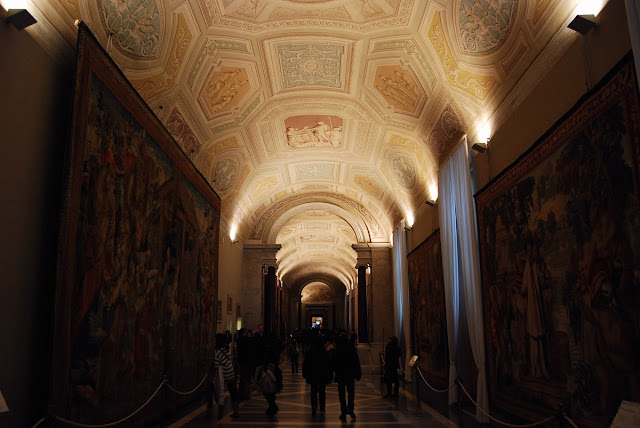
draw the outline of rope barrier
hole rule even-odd
[[[564,415],[563,415],[566,420],[567,420],[569,424],[573,426],[574,428],[578,428],[578,425],[573,422],[568,416]]]
[[[196,391],[201,387],[208,376],[208,372],[196,387],[190,391],[186,392],[182,392],[174,388],[168,383],[166,384],[169,389],[176,393],[180,395],[187,395],[191,394]]]
[[[46,418],[42,418],[34,424],[32,428],[36,428],[37,427],[41,424],[46,420]]]
[[[538,422],[527,424],[510,424],[495,418],[482,408],[477,403],[468,392],[460,380],[456,380],[457,383],[468,398],[473,404],[478,409],[491,420],[502,425],[515,428],[524,428],[533,427],[544,424],[556,418],[558,415],[551,416]],[[447,392],[454,388],[455,384],[446,389],[436,389],[427,381],[421,371],[419,366],[415,365],[417,371],[424,382],[429,388],[435,392],[442,393]],[[573,428],[579,428],[569,417],[564,414],[561,415],[571,424]]]
[[[166,384],[166,380],[163,380],[156,390],[146,402],[131,414],[117,421],[109,423],[97,425],[93,425],[83,424],[75,422],[56,416],[55,417],[56,420],[73,426],[89,428],[104,428],[114,426],[124,422],[131,418],[138,413],[151,402],[151,401],[160,391],[162,387]]]
[[[441,393],[443,392],[447,392],[454,388],[455,386],[455,384],[450,387],[449,388],[440,390],[435,388],[429,384],[423,375],[419,367],[416,365],[417,370],[420,375],[422,379],[429,388],[435,392]]]
[[[152,401],[165,385],[174,392],[181,395],[188,395],[198,390],[203,384],[208,377],[208,373],[206,373],[198,385],[192,390],[187,392],[179,391],[170,385],[165,378],[151,396],[137,409],[129,415],[117,421],[98,425],[78,423],[58,416],[53,416],[53,419],[66,424],[78,427],[91,428],[103,428],[115,426],[126,421],[134,416],[147,406]],[[37,423],[32,426],[32,428],[36,428],[48,418],[41,418]]]
[[[528,424],[512,424],[501,421],[497,419],[492,416],[478,405],[473,399],[467,391],[462,383],[458,382],[460,386],[465,394],[474,405],[484,414],[493,421],[506,426],[511,427],[524,428],[528,427],[532,427],[544,424],[556,418],[555,415],[534,423]]]

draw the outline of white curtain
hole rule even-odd
[[[398,338],[400,342],[400,346],[405,348],[405,369],[407,366],[407,362],[411,357],[410,316],[407,254],[405,228],[405,221],[403,220],[395,229],[393,237],[393,273],[394,295],[395,319],[395,334]],[[405,380],[411,381],[411,370],[405,372]]]
[[[458,310],[457,303],[449,310],[453,297],[447,297],[447,291],[457,297],[461,290],[465,305],[471,348],[478,372],[476,398],[479,408],[489,411],[489,398],[487,394],[487,383],[485,365],[484,332],[484,323],[482,317],[482,305],[480,289],[480,277],[476,223],[471,190],[471,177],[466,136],[440,170],[440,208],[442,252],[442,261],[445,280],[445,297],[448,312],[458,319]],[[481,423],[488,423],[490,419],[481,411],[476,408],[476,420]],[[450,322],[457,334],[458,321]],[[449,330],[449,314],[447,314],[447,330]],[[452,403],[452,396],[450,392],[448,403]],[[449,338],[449,350],[453,338]],[[455,357],[449,357],[453,362]]]
[[[488,403],[485,361],[484,325],[482,312],[477,235],[474,204],[471,189],[471,180],[468,155],[468,150],[465,137],[464,141],[452,155],[452,172],[455,185],[455,212],[457,223],[460,265],[462,275],[461,288],[464,296],[470,342],[474,358],[478,370],[477,389],[476,394],[478,406],[488,412]],[[476,419],[482,423],[488,423],[487,415],[476,409]]]
[[[445,292],[446,315],[449,351],[449,387],[453,385],[457,376],[457,372],[455,364],[459,317],[459,291],[458,242],[455,215],[455,197],[453,173],[453,163],[451,157],[442,164],[439,173],[439,200],[438,204],[440,221],[442,256],[443,272]],[[456,400],[456,391],[453,387],[449,392],[448,404],[453,404]]]
[[[637,78],[640,86],[640,6],[637,0],[625,0],[627,19],[635,64]]]

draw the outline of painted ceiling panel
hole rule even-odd
[[[503,119],[498,110],[506,99],[514,109],[530,86],[518,83],[526,72],[534,74],[544,52],[563,50],[574,39],[554,36],[563,32],[579,0],[162,0],[101,0],[93,2],[55,0],[43,7],[61,37],[70,46],[75,46],[73,20],[83,19],[127,77],[222,198],[222,224],[239,231],[239,236],[246,244],[283,242],[281,265],[294,276],[321,272],[352,284],[356,257],[351,245],[360,242],[389,243],[392,227],[422,206],[437,184],[437,167],[464,133],[473,141],[484,124]],[[300,258],[300,252],[286,250],[292,245],[328,245],[325,249],[309,247],[303,254],[331,254],[330,263]]]

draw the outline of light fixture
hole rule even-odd
[[[436,201],[434,200],[427,199],[425,202],[426,205],[433,207],[435,207],[436,203]]]
[[[408,213],[405,222],[405,228],[411,229],[415,221],[415,219],[412,213]]]
[[[479,152],[479,153],[483,153],[487,148],[488,146],[489,139],[487,139],[486,143],[481,143],[477,142],[473,144],[471,148]]]
[[[485,151],[488,147],[489,142],[491,139],[492,132],[492,128],[491,124],[488,120],[478,132],[477,137],[478,141],[473,144],[471,148],[481,153]]]
[[[7,23],[13,25],[16,29],[21,30],[37,22],[35,18],[25,9],[9,9],[7,12],[7,16],[5,20]]]
[[[576,15],[575,17],[567,27],[583,35],[586,34],[593,29],[596,25],[596,20],[595,15],[591,14],[586,14],[582,15]]]
[[[371,268],[370,264],[367,264],[366,270],[366,274],[369,275],[371,274]]]

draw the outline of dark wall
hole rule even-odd
[[[19,31],[0,20],[0,234],[2,241],[0,248],[0,339],[0,387],[10,411],[0,415],[0,427],[30,427],[46,413],[51,355],[51,333],[55,287],[55,270],[59,209],[59,196],[63,156],[68,139],[67,131],[70,120],[72,93],[72,73],[59,65],[24,31]]]

